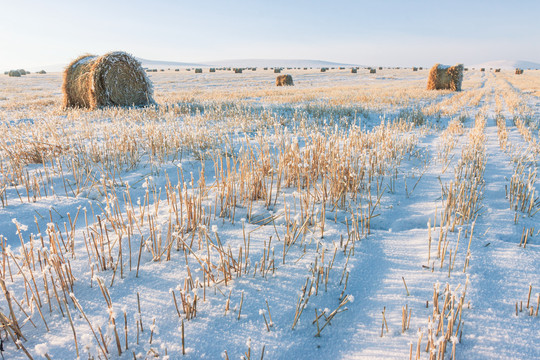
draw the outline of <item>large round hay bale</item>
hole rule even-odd
[[[375,74],[376,73],[376,69],[375,68],[371,68],[370,71],[371,74]]]
[[[202,68],[196,68],[195,71],[195,73],[202,73],[202,71],[203,73]]]
[[[36,73],[38,74],[46,74],[46,71],[45,70],[41,70]]]
[[[463,65],[459,64],[452,66],[443,65],[439,64],[435,64],[431,69],[428,77],[427,90],[435,90],[448,89],[454,91],[461,91],[461,88],[463,76]]]
[[[281,69],[279,68],[275,68],[274,71],[274,73],[281,73]]]
[[[64,107],[83,107],[92,109],[110,106],[143,106],[154,104],[152,84],[146,75],[139,61],[125,52],[112,52],[102,56],[84,55],[73,61],[64,72],[63,92],[64,96]]]
[[[242,73],[243,71],[243,69],[241,68],[235,68],[234,71],[234,73]]]
[[[11,77],[21,77],[21,73],[17,70],[10,70],[8,74]]]
[[[276,77],[276,86],[294,86],[293,79],[291,75],[287,74],[288,75],[280,75]]]
[[[357,73],[357,69],[356,68],[352,68],[351,71],[351,73]]]

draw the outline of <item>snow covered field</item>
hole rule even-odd
[[[540,152],[540,71],[465,72],[463,92],[424,91],[428,70],[384,69],[372,74],[361,68],[356,75],[347,70],[283,70],[294,77],[295,87],[275,88],[273,71],[260,69],[239,74],[223,72],[196,74],[184,70],[150,73],[159,107],[145,109],[61,110],[61,73],[31,74],[21,78],[0,77],[0,228],[1,256],[0,332],[4,359],[146,359],[443,359],[540,359],[540,209],[538,171]]]

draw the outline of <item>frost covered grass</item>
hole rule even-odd
[[[382,69],[374,76],[360,69],[357,75],[347,70],[292,71],[296,86],[276,89],[272,72],[192,74],[185,72],[150,73],[159,106],[140,109],[60,110],[60,74],[28,75],[23,79],[0,77],[0,215],[1,274],[0,333],[7,358],[245,358],[289,359],[294,358],[530,358],[539,357],[537,295],[540,258],[538,216],[539,98],[523,89],[537,73],[528,71],[515,80],[509,72],[465,72],[462,92],[424,91],[427,71]],[[518,330],[525,335],[510,341]]]

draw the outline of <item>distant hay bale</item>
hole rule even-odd
[[[418,68],[416,67],[414,67],[412,68],[413,72],[419,71],[418,70]]]
[[[501,70],[502,69],[499,68],[495,69],[495,72],[500,72]]]
[[[17,70],[10,70],[8,74],[11,77],[21,77],[21,73]]]
[[[417,69],[422,70],[423,70],[423,67],[420,67]]]
[[[327,69],[323,67],[323,68],[320,69],[321,72],[326,72],[327,70]]]
[[[80,107],[93,109],[110,106],[143,106],[154,104],[152,84],[146,75],[139,61],[125,52],[112,52],[102,56],[84,55],[73,61],[64,72],[63,91],[65,108],[74,107]]]
[[[485,72],[485,68],[480,68],[481,73],[482,72]]]
[[[195,73],[202,73],[202,71],[203,73],[202,68],[196,68],[195,71]]]
[[[215,68],[211,68],[210,67],[209,72],[216,72],[216,69]]]
[[[288,75],[281,75],[276,77],[276,86],[294,86],[293,79],[291,75],[287,74]]]
[[[243,69],[239,68],[235,68],[234,71],[234,73],[242,73],[243,71]]]
[[[46,74],[46,71],[45,70],[41,70],[36,73],[38,74]]]
[[[268,67],[264,67],[263,70],[268,70]]]
[[[5,75],[9,75],[9,71],[5,71],[4,74]]]
[[[279,68],[274,68],[274,73],[281,73],[281,69]]]
[[[468,68],[464,68],[464,71],[469,71],[469,69]]]
[[[351,71],[351,73],[357,73],[357,69],[356,68],[352,68]]]
[[[427,90],[433,90],[448,89],[454,91],[461,91],[461,88],[463,76],[463,64],[458,64],[454,66],[447,66],[439,64],[435,64],[431,69],[428,77]]]
[[[181,70],[177,68],[176,67],[175,72],[179,72]]]
[[[375,74],[376,73],[376,69],[375,68],[371,68],[370,71],[371,74]]]
[[[382,67],[377,68],[380,70],[381,70],[384,68]]]
[[[515,70],[515,74],[518,75],[524,74],[523,73],[523,69],[517,68]]]
[[[23,69],[17,69],[18,72],[22,75],[26,75],[30,72],[28,72]]]

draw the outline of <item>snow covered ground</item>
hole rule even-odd
[[[410,359],[540,359],[540,276],[540,184],[536,181],[540,152],[540,71],[465,72],[462,93],[424,91],[428,70],[384,69],[372,74],[362,68],[357,75],[347,70],[291,70],[296,86],[276,89],[273,72],[260,69],[239,74],[225,72],[194,74],[186,71],[150,73],[159,107],[147,109],[61,110],[61,74],[31,75],[21,78],[0,77],[0,207],[1,273],[0,318],[3,358],[100,359],[228,359]]]

